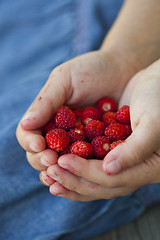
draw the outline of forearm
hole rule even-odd
[[[112,50],[124,58],[124,61],[133,65],[133,72],[144,68],[156,60],[160,57],[160,25],[159,27],[160,19],[160,4],[159,0],[126,0],[122,8],[118,17],[110,31],[107,35],[102,45],[101,49],[105,51]]]

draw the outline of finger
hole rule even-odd
[[[117,182],[119,178],[119,185],[126,187],[135,187],[136,189],[146,185],[155,183],[159,183],[160,179],[159,173],[160,171],[160,156],[156,153],[153,154],[148,158],[144,161],[139,164],[134,166],[134,167],[126,169],[126,170],[121,172],[116,175],[112,175],[111,177],[117,177]]]
[[[75,175],[85,179],[86,180],[103,186],[108,188],[112,188],[129,187],[138,188],[147,184],[158,182],[160,180],[159,176],[160,166],[159,154],[154,154],[154,155],[138,165],[135,166],[131,168],[126,169],[126,171],[123,171],[115,175],[106,175],[102,169],[102,160],[88,160],[84,159],[72,154],[66,154],[68,155],[61,156],[58,160],[58,165],[62,168],[66,169]]]
[[[87,160],[85,159],[73,154],[62,155],[58,160],[58,165],[62,168],[67,170],[75,175],[85,179],[88,181],[89,181],[102,185],[104,184],[104,180],[109,180],[109,176],[108,176],[103,172],[102,167],[102,160],[91,160],[93,159]],[[107,186],[106,184],[105,186]]]
[[[65,68],[61,65],[53,70],[48,80],[45,85],[36,98],[24,116],[21,121],[21,127],[25,130],[33,130],[39,128],[43,126],[48,122],[59,107],[64,104],[64,102],[68,99],[71,94],[71,89],[70,76],[69,71],[67,65]]]
[[[124,172],[121,173],[113,176],[106,175],[102,169],[102,160],[97,160],[93,159],[87,160],[83,158],[77,156],[73,154],[62,155],[58,160],[58,165],[62,168],[66,169],[67,170],[73,174],[82,178],[90,182],[91,182],[95,183],[104,187],[110,188],[123,187],[128,187],[128,178],[124,174]]]
[[[91,198],[92,200],[99,199],[110,199],[114,197],[121,196],[129,193],[135,190],[135,187],[126,187],[110,188],[104,187],[95,183],[91,182],[88,181],[71,173],[68,171],[63,169],[57,165],[55,165],[48,168],[47,171],[48,176],[49,176],[62,185],[66,189],[71,190],[69,191],[75,192],[83,196]]]
[[[46,171],[42,171],[39,176],[40,177],[40,181],[46,186],[51,186],[55,181],[51,178],[48,176]]]
[[[71,191],[67,189],[59,183],[57,182],[56,182],[50,186],[50,193],[56,196],[58,196],[66,198],[73,201],[89,201],[93,200],[93,199],[89,197],[83,196],[75,192]],[[95,198],[94,200],[96,200]]]
[[[133,132],[126,140],[124,143],[120,144],[114,149],[108,153],[104,159],[103,164],[103,169],[105,173],[110,174],[115,174],[123,170],[134,166],[142,162],[154,152],[159,147],[160,143],[160,138],[159,140],[160,132],[159,128],[160,130],[159,124],[153,121],[152,122],[146,117],[145,116],[137,126]],[[154,128],[153,126],[154,123]]]
[[[27,152],[26,155],[27,155],[27,159],[30,165],[35,169],[41,171],[45,170],[50,166],[56,164],[58,160],[58,154],[54,151],[50,149],[45,149],[45,150],[39,153],[31,153]]]
[[[93,192],[93,189],[96,193],[97,188],[101,188],[100,187],[98,184],[87,181],[86,180],[71,173],[69,171],[62,168],[58,166],[58,164],[51,166],[47,169],[47,174],[56,181],[57,181],[66,188],[70,190],[86,196],[91,196]],[[96,195],[95,192],[94,195]]]
[[[42,135],[41,130],[26,131],[22,129],[20,125],[18,125],[16,133],[17,138],[19,142],[23,149],[24,149],[29,152],[34,153],[43,151],[46,147],[46,143],[44,137]]]

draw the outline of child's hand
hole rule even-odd
[[[27,157],[30,164],[36,169],[41,171],[46,170],[48,166],[56,163],[58,158],[57,153],[50,149],[46,149],[45,139],[43,137],[40,129],[51,117],[61,105],[66,104],[72,107],[81,107],[92,104],[102,97],[107,95],[118,100],[128,80],[132,74],[132,69],[127,66],[126,62],[122,62],[122,57],[118,56],[118,54],[108,53],[101,51],[97,51],[86,54],[76,58],[61,65],[54,69],[45,85],[33,103],[25,114],[24,118],[18,126],[17,131],[17,137],[20,144],[27,152]]]
[[[111,152],[107,155],[104,161],[103,166],[104,170],[114,174],[126,169],[132,167],[136,165],[145,166],[150,172],[147,178],[152,177],[148,183],[155,182],[160,180],[160,178],[157,179],[157,173],[159,176],[160,166],[160,126],[159,122],[160,116],[160,60],[150,66],[133,77],[126,88],[120,101],[120,105],[126,104],[130,105],[131,123],[133,134],[126,140],[124,144],[118,146]],[[114,159],[117,162],[113,162]],[[140,174],[143,175],[143,172]],[[108,164],[112,162],[112,164]]]
[[[131,113],[131,122],[133,130],[133,134],[123,143],[119,145],[107,155],[103,161],[97,160],[86,160],[74,155],[65,155],[59,158],[58,164],[49,167],[47,171],[48,175],[56,181],[50,188],[51,193],[74,200],[86,201],[105,198],[106,199],[124,195],[134,191],[139,188],[147,184],[158,183],[160,182],[160,125],[159,123],[160,115],[160,60],[155,63],[132,78],[127,87],[121,100],[121,105],[130,103]],[[118,161],[109,167],[109,163],[114,160]],[[114,175],[108,175],[104,172],[112,173]],[[114,169],[117,165],[118,169]]]
[[[64,197],[71,200],[78,201],[89,201],[101,199],[109,199],[120,196],[125,195],[137,189],[137,186],[132,186],[132,181],[129,185],[126,181],[126,177],[128,177],[128,172],[121,173],[113,176],[106,175],[102,169],[102,160],[98,160],[92,159],[87,160],[76,155],[70,154],[61,156],[58,160],[58,163],[47,168],[47,172],[41,172],[41,176],[43,179],[46,174],[49,176],[49,181],[45,176],[45,180],[48,185],[50,185],[50,192],[54,195]],[[56,182],[51,183],[51,179]]]

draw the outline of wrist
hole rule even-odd
[[[106,44],[101,46],[100,50],[107,53],[108,51],[117,54],[117,56],[121,57],[122,61],[127,64],[127,67],[131,68],[131,71],[133,71],[133,74],[147,67],[154,62],[160,58],[160,47],[159,49],[160,43],[160,39],[156,38],[158,39],[149,39],[145,41],[142,43],[136,43],[136,39],[134,40],[133,38],[133,44],[131,41],[125,42],[122,41],[122,43],[113,40],[106,41]]]
[[[121,57],[122,59],[133,72],[133,74],[145,68],[155,61],[160,58],[160,30],[159,25],[160,17],[159,13],[160,9],[160,6],[158,1],[143,0],[139,1],[129,0],[124,2],[124,4],[113,26],[107,35],[101,47],[101,51],[110,51],[117,52],[117,55]]]

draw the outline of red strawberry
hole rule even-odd
[[[116,123],[112,123],[106,127],[104,134],[109,138],[111,142],[115,141],[122,140],[126,139],[127,135],[126,137],[126,129],[124,125],[117,122]]]
[[[53,119],[52,119],[48,121],[43,128],[44,132],[44,135],[51,130],[56,128],[55,123]]]
[[[59,157],[60,156],[71,153],[70,151],[70,147],[68,145],[68,147],[63,150],[63,151],[59,153]]]
[[[117,109],[117,103],[111,98],[105,97],[101,99],[97,102],[96,106],[98,110],[102,113],[104,113],[108,111],[113,111],[114,113]]]
[[[126,135],[127,137],[131,135],[132,131],[131,126],[130,124],[126,124],[124,125],[126,129]]]
[[[83,130],[84,129],[84,125],[79,121],[76,121],[75,128],[82,129]]]
[[[101,159],[109,152],[110,148],[110,142],[108,138],[104,136],[97,136],[99,137],[95,137],[92,141],[91,143],[93,148],[93,152],[96,157],[100,159]]]
[[[57,128],[61,128],[65,130],[68,130],[75,127],[76,119],[75,115],[72,110],[65,106],[61,107],[57,112],[55,118],[55,123]]]
[[[102,122],[106,125],[104,126],[108,126],[111,122],[112,123],[116,122],[115,117],[115,113],[110,111],[106,112],[105,112],[102,117]]]
[[[80,108],[76,108],[78,109],[74,109],[73,112],[74,112],[77,119],[81,119],[82,117],[83,112],[84,110]]]
[[[96,108],[92,107],[89,107],[85,109],[82,114],[82,122],[85,126],[90,120],[100,120],[101,118],[101,116],[99,112]]]
[[[81,129],[76,128],[74,129],[70,129],[68,133],[68,134],[70,138],[70,142],[72,143],[79,140],[85,140],[86,136],[84,131]]]
[[[115,117],[116,121],[117,121],[124,124],[130,123],[130,115],[129,106],[125,105],[124,105],[116,112]]]
[[[116,141],[112,143],[111,142],[110,149],[111,150],[113,150],[115,147],[124,142],[124,140],[120,140]]]
[[[77,141],[73,143],[70,148],[72,154],[75,154],[83,158],[86,158],[87,159],[91,157],[92,155],[92,145],[90,143],[83,141]]]
[[[69,138],[68,134],[65,130],[61,129],[56,129],[58,128],[54,129],[48,132],[45,137],[47,145],[48,145],[48,147],[58,152],[60,152],[64,150],[68,145],[69,147]]]
[[[96,137],[102,135],[103,135],[105,128],[104,123],[100,122],[102,121],[96,120],[91,120],[85,127],[85,132],[88,139],[91,140]]]

